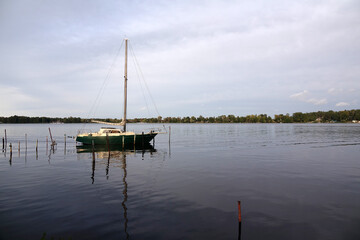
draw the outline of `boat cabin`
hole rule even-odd
[[[120,129],[109,127],[101,127],[100,132],[99,130],[99,134],[114,133],[122,133],[122,130]]]

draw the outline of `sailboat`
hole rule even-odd
[[[151,131],[144,133],[137,133],[129,131],[126,131],[126,127],[127,101],[127,69],[128,47],[128,39],[125,39],[125,57],[124,80],[124,114],[121,123],[117,124],[98,121],[91,121],[94,122],[104,124],[119,125],[123,126],[123,129],[116,128],[112,127],[102,127],[98,132],[90,133],[84,133],[76,135],[76,142],[79,142],[85,145],[119,145],[117,146],[141,145],[143,146],[149,143],[159,132],[155,131]]]

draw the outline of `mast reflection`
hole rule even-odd
[[[109,174],[108,176],[109,172],[110,159],[110,155],[109,154],[106,168],[106,175],[107,181],[109,178]]]
[[[122,162],[122,169],[124,170],[123,179],[124,188],[123,193],[124,197],[122,203],[122,204],[124,211],[124,220],[125,218],[124,226],[126,237],[126,239],[129,239],[129,235],[127,231],[128,218],[127,217],[127,208],[125,203],[126,203],[128,197],[127,194],[127,190],[128,186],[126,180],[127,175],[126,164],[126,155],[124,152]]]
[[[127,167],[127,155],[132,155],[140,152],[143,160],[145,153],[149,153],[151,154],[156,151],[151,144],[149,144],[139,148],[138,147],[130,149],[125,149],[120,146],[111,146],[110,149],[106,146],[97,146],[95,147],[83,145],[84,146],[77,146],[76,149],[77,153],[81,154],[82,153],[92,153],[92,169],[91,180],[93,185],[95,180],[96,159],[107,159],[105,171],[106,175],[106,179],[109,179],[110,164],[110,160],[120,160],[121,163],[120,168],[123,169],[123,175],[122,182],[124,187],[123,192],[123,200],[121,204],[123,208],[124,216],[124,230],[126,237],[126,239],[130,239],[130,236],[128,232],[128,219],[127,210],[128,210],[126,205],[128,198]],[[103,161],[103,166],[105,165]]]
[[[94,184],[95,169],[95,152],[92,152],[92,174],[91,178],[92,180],[92,184]]]

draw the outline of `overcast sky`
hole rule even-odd
[[[360,109],[360,0],[318,1],[253,0],[245,1],[201,1],[197,0],[169,1],[104,1],[86,0],[80,1],[0,0],[0,116],[17,115],[63,117],[73,116],[122,118],[124,50],[123,46],[107,81],[106,77],[124,38],[128,38],[160,116],[213,116],[233,114],[241,116],[264,113],[271,115],[285,113],[354,109]],[[132,118],[139,117],[154,117],[158,115],[145,85],[139,79],[133,59],[129,58],[128,116]]]

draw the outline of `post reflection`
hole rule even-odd
[[[92,152],[92,174],[91,178],[92,180],[92,184],[94,184],[94,180],[95,170],[95,152]]]
[[[91,182],[93,185],[95,181],[96,159],[100,159],[107,160],[106,163],[102,161],[103,167],[105,164],[105,171],[107,181],[109,179],[110,165],[112,159],[112,163],[121,161],[119,162],[121,163],[120,167],[123,171],[122,183],[124,187],[122,192],[123,196],[123,200],[121,203],[123,209],[124,223],[124,230],[126,237],[126,239],[130,239],[130,235],[128,232],[128,216],[127,212],[128,210],[127,206],[128,196],[127,169],[127,155],[134,155],[138,152],[141,152],[141,157],[143,160],[146,153],[154,154],[152,153],[157,151],[150,144],[140,148],[125,149],[121,147],[111,146],[109,150],[107,146],[94,146],[96,147],[88,146],[77,146],[76,150],[78,154],[87,153],[91,153],[92,157],[92,165]]]
[[[110,160],[110,156],[109,154],[107,163],[106,168],[106,177],[108,181],[109,178],[109,172]]]

